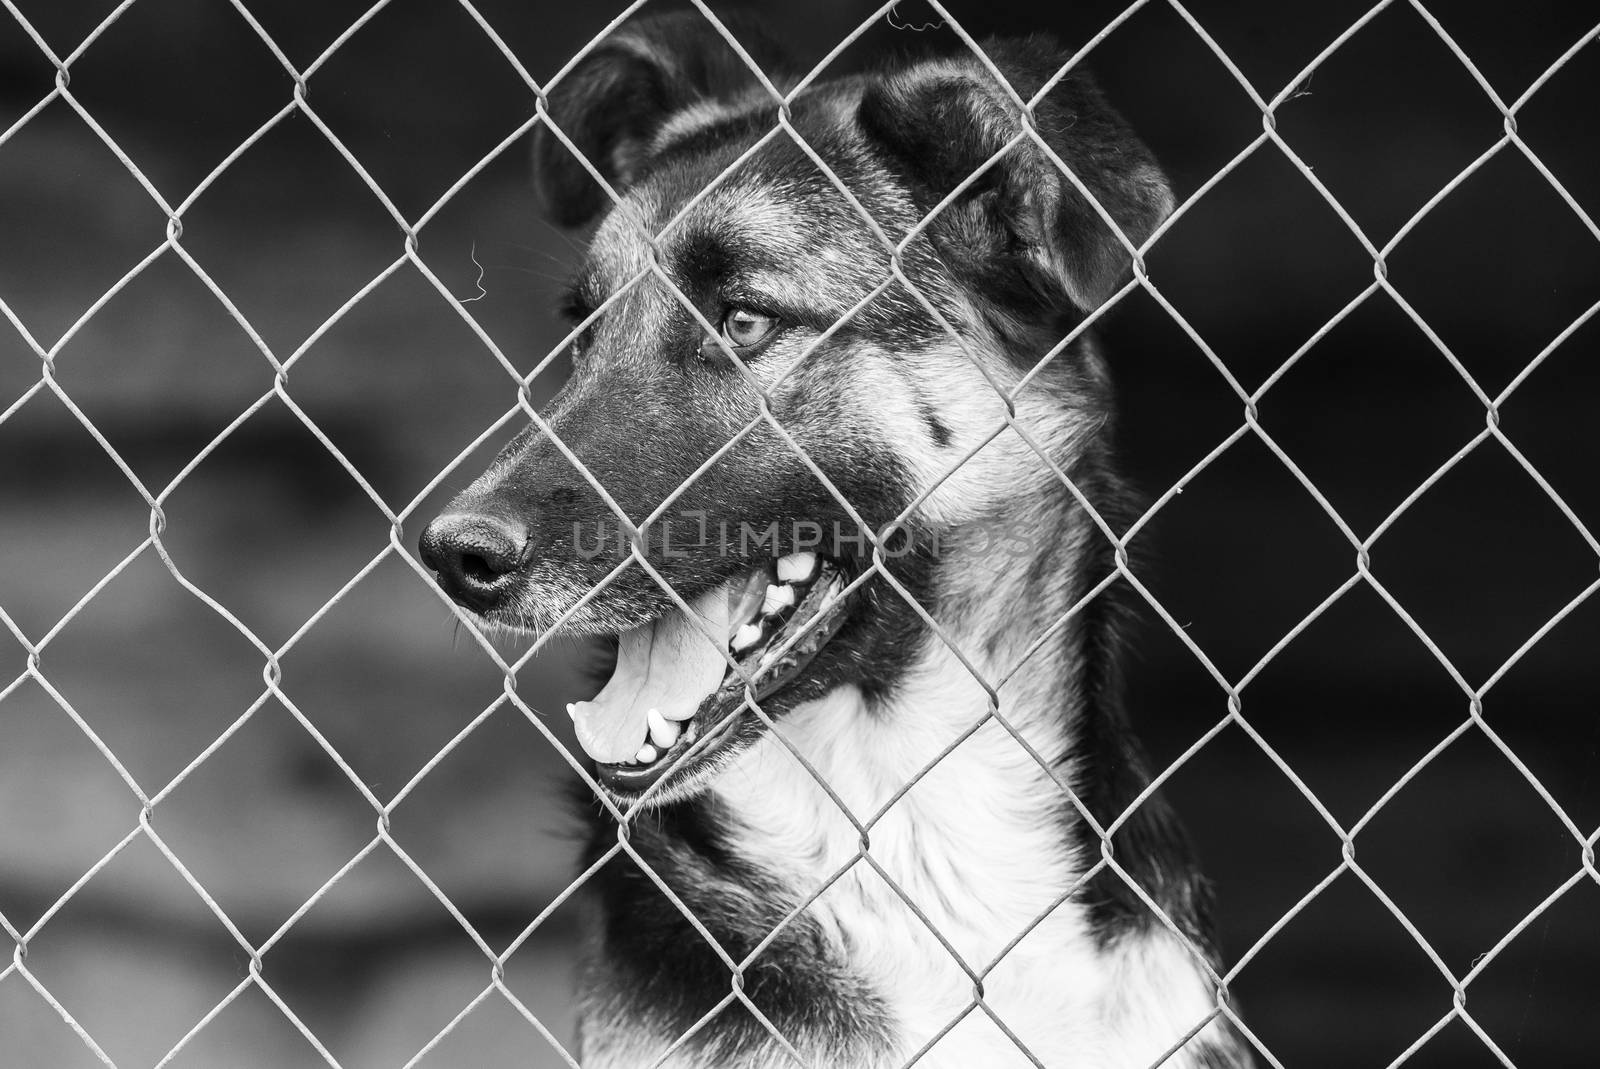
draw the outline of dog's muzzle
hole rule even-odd
[[[841,562],[805,551],[753,563],[682,604],[617,634],[617,664],[608,682],[592,700],[569,704],[578,743],[596,765],[597,777],[616,794],[637,795],[672,774],[676,783],[710,768],[760,733],[760,719],[745,706],[769,698],[798,679],[845,623],[848,579]],[[528,525],[491,509],[458,506],[429,523],[418,544],[422,561],[436,573],[438,584],[459,606],[493,619],[527,598],[525,571],[535,554]]]

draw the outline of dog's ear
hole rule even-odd
[[[1061,170],[1030,137],[1022,139],[930,224],[930,236],[954,270],[975,273],[976,281],[1025,286],[1028,299],[1059,305],[1063,296],[1084,313],[1101,305],[1124,280],[1132,262],[1125,246]],[[1022,112],[976,56],[921,62],[877,81],[866,90],[860,109],[860,124],[931,207],[949,194],[1023,130]],[[1035,124],[1042,138],[1085,186],[1136,247],[1171,213],[1174,198],[1152,154],[1086,76],[1073,72],[1035,107]],[[983,48],[1025,102],[1038,91],[1068,58],[1046,39],[986,41]]]
[[[685,11],[634,20],[608,35],[550,90],[547,107],[552,119],[602,176],[620,192],[639,179],[647,166],[651,142],[673,113],[700,102],[733,99],[760,86],[756,76],[716,29],[698,12]],[[547,215],[559,225],[570,228],[584,224],[611,204],[604,190],[565,145],[541,124],[534,134],[535,179]],[[777,46],[749,19],[734,13],[721,21],[768,76],[773,77],[784,61]]]

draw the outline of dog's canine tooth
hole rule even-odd
[[[576,719],[576,703],[570,702],[566,704],[566,711],[570,718]]]
[[[730,623],[741,623],[750,621],[759,617],[769,574],[766,568],[755,570],[746,578],[742,587],[736,594],[730,609]]]
[[[698,711],[698,707],[690,707],[686,708],[678,707],[661,713],[662,718],[669,721],[681,723],[686,722],[693,718]]]
[[[796,602],[796,595],[794,587],[788,584],[769,586],[764,597],[762,609],[764,614],[771,614],[794,606]]]
[[[762,629],[760,625],[752,622],[741,626],[732,639],[731,646],[735,652],[743,652],[753,647],[759,643],[762,637]]]
[[[658,750],[652,745],[646,742],[636,754],[634,758],[635,763],[647,764],[653,762],[658,757]]]
[[[663,716],[657,708],[651,707],[646,714],[650,741],[663,750],[672,746],[679,736],[682,730],[679,722],[670,720]]]
[[[815,571],[817,560],[816,553],[807,551],[790,554],[778,559],[776,570],[778,579],[784,583],[803,582],[811,579]]]

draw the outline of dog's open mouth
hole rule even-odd
[[[699,596],[690,605],[696,620],[679,610],[618,636],[618,666],[595,699],[568,705],[581,747],[596,761],[599,779],[608,787],[629,794],[645,790],[669,772],[685,773],[706,763],[728,747],[738,734],[732,728],[750,686],[758,703],[793,682],[844,622],[843,578],[837,564],[812,553],[795,553],[767,564]],[[723,644],[714,647],[708,635],[717,637]]]

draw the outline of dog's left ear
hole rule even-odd
[[[1063,172],[1031,138],[1023,138],[929,225],[929,236],[954,270],[972,273],[977,284],[1020,278],[1033,299],[1057,305],[1064,296],[1083,313],[1097,308],[1123,283],[1132,262],[1125,246]],[[929,207],[938,203],[1023,130],[1022,112],[976,56],[924,61],[881,79],[867,89],[858,112],[863,131],[889,155]],[[1152,154],[1086,76],[1071,72],[1034,110],[1037,132],[1085,186],[1135,247],[1144,241],[1173,209],[1172,193]],[[984,50],[1026,102],[1068,59],[1050,41],[1033,38],[984,42]]]

